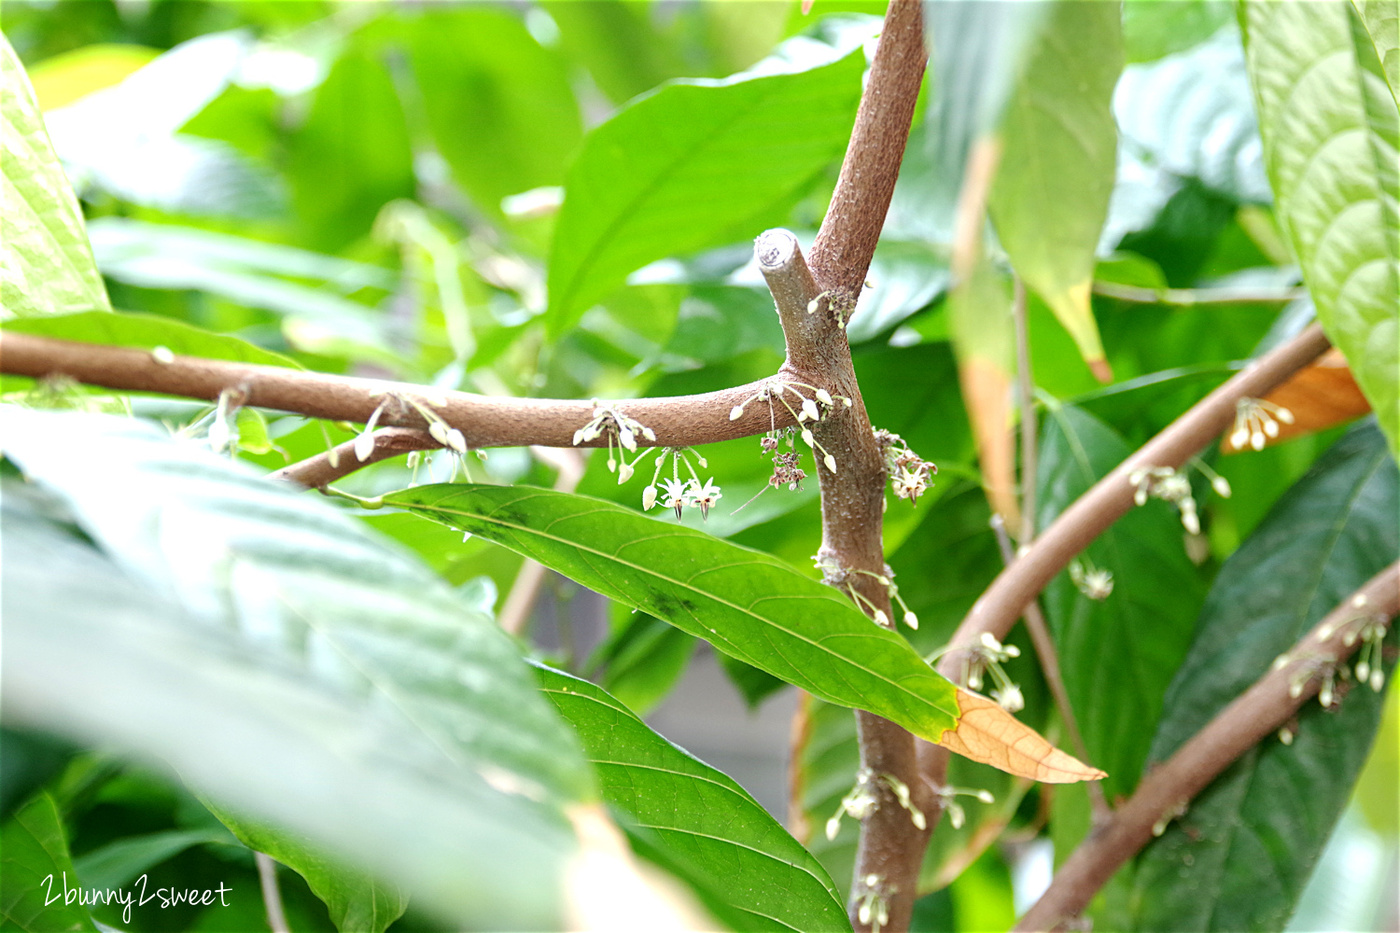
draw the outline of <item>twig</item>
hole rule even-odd
[[[290,933],[282,901],[276,873],[276,862],[266,854],[255,851],[254,855],[268,923],[271,933]]]
[[[1152,839],[1153,827],[1203,790],[1215,777],[1256,744],[1282,727],[1319,690],[1320,678],[1311,676],[1295,696],[1294,687],[1316,659],[1325,656],[1340,664],[1358,648],[1358,642],[1346,645],[1349,625],[1361,611],[1393,618],[1400,612],[1400,562],[1383,570],[1325,617],[1288,653],[1289,663],[1270,671],[1217,715],[1162,764],[1148,773],[1132,796],[1074,852],[1057,873],[1050,888],[1013,929],[1047,931],[1060,928],[1067,920],[1078,915],[1116,870]]]
[[[1023,618],[1043,673],[1075,750],[1081,761],[1089,762],[1091,758],[1079,728],[1065,687],[1056,649],[1038,600],[1032,600],[1026,607]],[[991,521],[1004,562],[1009,567],[1016,559],[1010,538],[1001,516],[993,514]],[[1086,783],[1096,821],[1107,815],[1109,807],[1100,782],[1094,781]]]
[[[523,632],[546,574],[546,568],[538,562],[526,557],[498,616],[498,622],[506,632],[518,636]],[[576,450],[542,447],[532,447],[531,453],[558,471],[553,487],[556,491],[574,492],[585,473],[583,459]]]
[[[412,405],[395,403],[394,399],[413,398],[425,404],[449,426],[461,431],[469,447],[532,446],[571,447],[574,432],[593,417],[593,405],[587,401],[492,397],[383,380],[374,380],[276,367],[177,356],[160,358],[144,350],[65,341],[9,332],[0,334],[0,372],[37,378],[65,376],[78,382],[123,391],[136,391],[215,400],[227,389],[243,391],[246,405],[291,412],[317,418],[365,423],[382,406],[379,425],[425,429],[425,420]],[[742,386],[700,395],[618,401],[611,406],[655,431],[655,442],[638,437],[638,443],[662,446],[689,446],[755,435],[770,430],[770,412],[752,405],[740,419],[729,420],[730,409],[756,394],[770,381],[765,379]],[[794,419],[783,410],[775,415],[780,427],[790,426]],[[578,446],[607,446],[606,436]],[[820,378],[810,373],[802,376],[808,383]]]
[[[1135,489],[1128,478],[1134,469],[1150,466],[1178,467],[1207,446],[1233,422],[1239,398],[1260,398],[1326,350],[1329,345],[1319,326],[1313,324],[1287,342],[1252,363],[1199,402],[1087,491],[1057,518],[1050,528],[1011,566],[1003,570],[974,605],[953,636],[952,645],[974,644],[984,631],[1002,640],[1028,603],[1091,542],[1133,506]],[[947,771],[948,752],[940,747],[922,741],[919,745],[921,766],[928,780],[941,784]],[[938,666],[941,673],[951,678],[958,676],[956,652],[948,652]]]
[[[1148,304],[1157,304],[1184,307],[1208,305],[1252,304],[1261,303],[1286,303],[1306,295],[1306,289],[1299,287],[1290,288],[1256,289],[1244,287],[1222,287],[1193,289],[1140,287],[1107,282],[1095,281],[1091,290],[1096,294],[1126,302]]]
[[[407,428],[383,428],[374,432],[372,449],[364,460],[359,459],[354,450],[355,440],[343,442],[330,450],[290,465],[272,473],[270,478],[294,482],[308,488],[319,489],[371,464],[414,451],[435,449],[442,446],[423,430]]]
[[[1038,446],[1033,373],[1031,366],[1027,313],[1027,299],[1024,283],[1019,276],[1013,276],[1013,291],[1012,313],[1017,355],[1017,388],[1021,419],[1020,429],[1021,449],[1021,521],[1020,542],[1023,547],[1028,546],[1035,538]]]
[[[1326,350],[1329,344],[1319,327],[1312,325],[1283,345],[1261,357],[1203,399],[1128,458],[1067,508],[1012,566],[1002,571],[971,609],[954,638],[954,644],[972,643],[985,631],[1001,638],[1022,612],[1025,605],[1083,549],[1134,505],[1135,488],[1128,476],[1136,469],[1155,466],[1178,468],[1219,436],[1234,421],[1238,399],[1261,397]]]

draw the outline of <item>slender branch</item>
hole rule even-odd
[[[955,646],[975,643],[984,631],[1002,640],[1030,601],[1091,542],[1133,506],[1135,490],[1128,476],[1139,467],[1160,466],[1179,467],[1219,436],[1234,420],[1238,399],[1263,396],[1326,350],[1330,343],[1317,325],[1311,325],[1291,340],[1258,359],[1199,402],[1092,487],[1054,521],[1048,530],[1012,565],[1003,570],[973,606],[950,641]],[[928,780],[941,785],[947,772],[948,751],[923,741],[919,744],[920,764]],[[960,655],[951,650],[941,660],[938,671],[951,679],[959,676]]]
[[[1306,289],[1299,287],[1289,288],[1255,289],[1243,287],[1226,287],[1191,289],[1142,287],[1095,281],[1091,290],[1096,294],[1126,302],[1148,304],[1157,304],[1184,307],[1207,305],[1254,304],[1263,303],[1286,303],[1306,295]]]
[[[346,441],[327,451],[290,465],[272,473],[270,478],[294,482],[307,488],[320,489],[350,474],[375,463],[417,450],[437,449],[442,446],[423,430],[410,428],[384,428],[376,431],[372,436],[373,446],[367,457],[361,460],[354,451],[356,440]]]
[[[498,616],[499,625],[508,633],[519,636],[524,630],[546,574],[546,567],[534,560],[526,557]],[[553,487],[556,491],[571,492],[575,491],[584,474],[584,461],[576,450],[535,447],[530,452],[557,470],[556,480]]]
[[[1283,345],[1261,357],[1203,399],[1128,458],[1067,508],[1018,560],[999,575],[972,608],[954,636],[954,644],[972,643],[985,631],[1002,638],[1030,600],[1083,549],[1134,505],[1135,488],[1128,478],[1136,469],[1155,466],[1178,468],[1219,436],[1234,421],[1238,399],[1262,396],[1321,354],[1330,345],[1319,327],[1312,325]]]
[[[1359,647],[1352,627],[1361,614],[1392,619],[1400,612],[1400,562],[1384,569],[1319,622],[1287,655],[1288,663],[1272,669],[1218,714],[1163,764],[1150,771],[1128,802],[1117,809],[1109,821],[1094,831],[1063,865],[1049,889],[1018,923],[1015,930],[1049,931],[1059,928],[1068,920],[1078,915],[1118,868],[1151,841],[1154,827],[1202,791],[1214,778],[1255,745],[1285,725],[1318,690],[1322,679],[1315,674],[1320,658],[1340,665]],[[1303,690],[1294,694],[1301,677]]]
[[[283,905],[276,873],[276,862],[266,854],[254,851],[254,855],[270,933],[289,933],[289,926]]]
[[[920,0],[891,0],[835,191],[812,250],[810,262],[819,285],[853,305],[863,285],[889,207],[904,152],[928,55],[924,45]]]
[[[574,432],[593,417],[593,405],[586,401],[491,397],[391,381],[366,379],[283,368],[179,356],[159,358],[144,350],[56,340],[15,333],[0,333],[0,372],[37,378],[64,376],[81,383],[125,391],[138,391],[213,400],[228,389],[243,392],[242,404],[327,419],[365,423],[380,406],[379,425],[426,429],[427,423],[414,407],[400,400],[410,398],[420,401],[463,434],[468,447],[531,446],[571,447]],[[729,420],[730,410],[763,389],[769,379],[702,395],[620,401],[611,406],[655,431],[654,443],[638,437],[638,443],[662,446],[689,446],[755,435],[770,429],[769,411],[751,405],[741,418]],[[783,410],[776,415],[780,427],[790,426],[794,419]],[[607,446],[605,435],[578,446]],[[818,378],[807,373],[806,382]]]
[[[1038,445],[1034,395],[1034,382],[1030,356],[1026,291],[1022,278],[1013,275],[1013,292],[1012,314],[1017,356],[1017,388],[1021,419],[1020,431],[1021,449],[1021,524],[1020,539],[1022,546],[1029,546],[1036,534],[1036,494]]]

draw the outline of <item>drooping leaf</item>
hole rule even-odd
[[[94,264],[79,206],[53,148],[24,69],[6,38],[0,36],[0,138],[5,156],[0,162],[0,181],[3,185],[3,249],[0,253],[0,317],[10,318],[110,308],[105,288]]]
[[[1025,775],[1048,781],[1083,780],[1099,772],[1043,756],[1035,763],[1012,761],[998,744],[1034,743],[1040,738],[1004,712],[991,723],[980,710],[968,733],[960,735],[958,689],[937,674],[897,634],[875,625],[840,595],[774,558],[685,527],[665,524],[601,500],[538,489],[464,485],[421,486],[384,496],[385,501],[511,548],[610,598],[652,614],[712,644],[719,650],[835,704],[871,710],[934,742],[955,742],[994,764],[1026,765]],[[997,741],[982,744],[988,733]]]
[[[142,582],[51,516],[64,507],[55,500],[34,503],[34,487],[6,481],[3,498],[6,557],[3,565],[6,662],[3,699],[6,721],[116,748],[173,769],[192,786],[310,836],[326,847],[410,888],[434,911],[467,926],[545,928],[558,922],[560,879],[576,845],[554,804],[529,800],[497,773],[459,766],[399,711],[337,674],[333,655],[292,665],[273,639],[253,640],[235,627],[209,623],[173,601],[170,592]],[[43,889],[6,867],[2,878],[42,896]],[[23,433],[6,417],[7,446]],[[93,427],[96,419],[71,416],[58,420]],[[21,851],[5,838],[4,857],[13,858]],[[254,602],[259,594],[252,588],[242,598]],[[330,514],[330,526],[346,526]]]
[[[1312,701],[1299,712],[1291,745],[1270,738],[1247,753],[1191,803],[1186,813],[1144,851],[1129,874],[1128,915],[1113,920],[1141,930],[1227,930],[1283,928],[1374,741],[1383,697],[1362,684],[1341,685],[1339,707],[1328,712]],[[1201,613],[1189,655],[1172,684],[1152,748],[1153,761],[1165,759],[1230,701],[1268,671],[1273,661],[1354,590],[1400,555],[1400,536],[1394,518],[1400,510],[1400,476],[1373,421],[1352,429],[1296,484],[1223,567]],[[1391,628],[1387,668],[1392,669],[1397,632]]]
[[[833,883],[817,861],[735,781],[668,742],[602,689],[590,683],[541,666],[535,672],[543,691],[579,735],[586,755],[594,763],[603,796],[613,808],[649,834],[688,872],[740,911],[746,930],[849,930],[845,910]]]
[[[1102,382],[1111,379],[1089,300],[1096,251],[1113,187],[1117,134],[1111,106],[1113,90],[1123,65],[1119,4],[1066,1],[1054,4],[1009,101],[1001,130],[1004,147],[989,203],[990,213],[1015,270],[1041,295],[1076,342],[1082,356]]]
[[[381,933],[403,914],[408,904],[407,893],[397,886],[379,883],[370,874],[331,857],[304,835],[241,816],[226,808],[205,800],[206,805],[235,836],[251,849],[265,854],[300,874],[312,891],[326,906],[332,921],[341,933]]]
[[[1150,725],[1162,714],[1164,692],[1187,649],[1204,589],[1184,550],[1182,522],[1173,507],[1153,499],[1128,513],[1093,542],[1080,559],[1084,571],[1101,570],[1112,573],[1113,589],[1102,601],[1089,598],[1063,572],[1050,584],[1045,595],[1047,619],[1059,653],[1066,689],[1090,755],[1111,774],[1104,789],[1109,798],[1131,792],[1141,773],[1151,739]],[[1081,409],[1066,405],[1053,408],[1046,418],[1039,457],[1037,527],[1045,528],[1086,490],[1129,455],[1130,447],[1115,430]]]
[[[1373,44],[1352,5],[1344,3],[1277,4],[1248,0],[1239,6],[1249,71],[1254,88],[1268,171],[1276,196],[1276,215],[1299,260],[1322,327],[1347,358],[1359,386],[1370,400],[1394,453],[1400,448],[1400,400],[1395,375],[1400,369],[1400,192],[1400,113]]]
[[[97,931],[86,909],[78,904],[65,902],[65,892],[79,887],[70,856],[62,818],[52,797],[42,792],[30,800],[5,822],[0,831],[3,852],[0,856],[0,917],[6,930],[14,929],[32,933],[58,933],[62,931]]]
[[[623,283],[627,275],[650,261],[756,235],[744,225],[794,201],[811,178],[839,158],[848,137],[860,91],[861,54],[855,53],[808,71],[672,83],[632,104],[589,133],[567,179],[550,262],[548,329],[557,338],[573,326],[592,303]]]

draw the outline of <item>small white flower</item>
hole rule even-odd
[[[744,413],[744,407],[741,405],[737,405],[732,408],[728,419],[732,421],[739,419]]]
[[[837,464],[834,456],[829,453],[826,453],[823,458],[823,462],[827,469],[833,474],[837,472]]]
[[[722,496],[720,488],[714,484],[713,477],[707,480],[703,486],[692,480],[689,486],[689,493],[691,500],[691,504],[700,508],[703,519],[707,520],[708,512]]]
[[[642,500],[644,510],[649,510],[655,506],[657,502],[657,490],[655,485],[649,485],[643,489]]]
[[[626,483],[630,479],[634,472],[634,467],[624,460],[620,464],[618,475],[618,481],[619,485]]]
[[[445,445],[461,454],[465,454],[468,448],[464,436],[460,430],[453,427],[447,431]]]
[[[821,417],[815,402],[811,399],[804,398],[802,402],[801,411],[798,421],[805,420],[819,421]]]
[[[689,483],[675,479],[666,479],[661,482],[663,487],[661,504],[665,507],[674,509],[677,519],[681,518],[684,506],[692,504],[689,489]]]
[[[906,611],[903,617],[903,621],[909,628],[917,630],[918,629],[919,621],[917,615],[912,611]]]
[[[815,392],[816,399],[824,405],[828,407],[832,407],[834,403],[832,397],[826,389],[822,388],[818,388]]]

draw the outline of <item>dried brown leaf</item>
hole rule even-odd
[[[957,695],[960,712],[958,726],[944,733],[938,744],[956,753],[1015,775],[1047,783],[1070,783],[1105,778],[1107,773],[1083,763],[1053,746],[1037,732],[1017,720],[995,702],[960,688]]]

